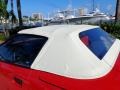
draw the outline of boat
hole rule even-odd
[[[50,23],[81,23],[79,24],[84,23],[97,23],[103,21],[109,21],[110,19],[110,17],[104,13],[99,10],[101,9],[97,8],[94,9],[94,8],[93,9],[91,12],[87,12],[83,9],[85,8],[81,8],[73,9],[71,4],[69,4],[67,8],[63,10],[58,10],[58,11],[54,13],[54,16],[53,14],[50,21],[49,19]],[[93,3],[93,7],[95,6],[94,5]],[[94,1],[92,2],[94,3]]]

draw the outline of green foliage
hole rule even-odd
[[[107,32],[111,34],[120,39],[120,24],[118,22],[117,24],[113,23],[105,23],[101,24],[101,27]]]
[[[6,39],[5,35],[2,33],[0,33],[0,44],[1,42],[1,41],[5,41]]]
[[[33,28],[36,28],[32,26],[24,26],[22,27],[17,27],[8,31],[10,35],[10,37],[15,35],[15,33],[16,35],[18,31],[19,32],[21,30]],[[8,39],[5,35],[4,33],[0,32],[0,45],[1,43],[1,42],[6,41],[4,40]]]
[[[7,5],[5,4],[4,0],[0,0],[0,18],[3,17],[1,18],[7,19],[9,17],[7,9]]]

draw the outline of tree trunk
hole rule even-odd
[[[11,12],[12,16],[14,12],[13,7],[14,9],[13,4],[13,0],[11,0]],[[12,23],[11,27],[13,30],[13,17],[12,19]]]
[[[19,26],[22,27],[23,26],[22,17],[21,8],[21,4],[20,0],[17,0],[17,8],[19,21]]]
[[[9,34],[8,30],[6,30],[5,26],[6,28],[6,20],[4,18],[2,22],[3,30],[4,34],[6,38],[9,38]]]
[[[11,0],[11,11],[13,14],[13,0]]]
[[[116,6],[116,10],[115,21],[116,22],[120,21],[120,0],[117,0]]]

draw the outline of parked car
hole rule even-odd
[[[107,33],[99,27],[98,26],[82,25],[52,25],[50,26],[40,27],[21,31],[16,35],[7,40],[6,42],[0,45],[0,90],[120,90],[120,40],[117,39]]]

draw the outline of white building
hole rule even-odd
[[[88,9],[86,8],[79,8],[78,11],[78,15],[81,16],[88,14]]]
[[[37,20],[41,20],[45,17],[40,13],[32,13],[32,18]]]

